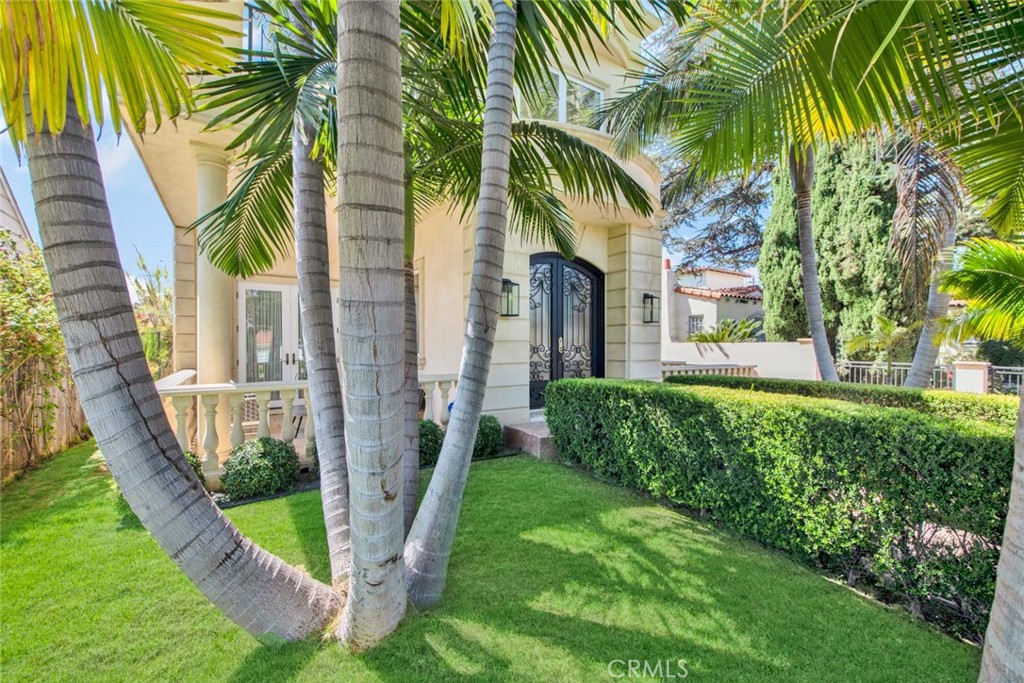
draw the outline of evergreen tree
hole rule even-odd
[[[856,336],[870,333],[879,315],[904,325],[911,325],[920,319],[923,302],[908,302],[901,291],[899,270],[887,247],[896,199],[891,164],[879,158],[876,145],[866,139],[843,146],[820,149],[817,156],[816,180],[812,198],[817,227],[815,241],[819,259],[819,274],[827,336],[834,348]],[[786,178],[776,174],[774,185],[775,201],[765,228],[764,245],[758,266],[765,294],[765,330],[769,339],[793,339],[808,335],[800,285],[800,269],[793,198]]]

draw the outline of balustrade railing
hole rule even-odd
[[[989,372],[990,392],[1014,395],[1019,395],[1022,383],[1024,385],[1024,367],[1014,366],[991,366]]]
[[[157,383],[158,392],[169,409],[177,440],[183,450],[192,450],[203,456],[207,471],[214,472],[219,469],[220,455],[250,438],[271,436],[302,447],[300,453],[307,452],[314,440],[315,428],[311,411],[307,410],[305,396],[308,389],[307,381],[290,382],[187,384],[196,376],[193,370],[180,371]],[[446,426],[450,414],[449,407],[456,398],[457,377],[453,375],[429,375],[418,378],[424,399],[424,417]],[[219,411],[224,407],[225,398],[229,419],[220,423],[230,425],[226,431],[218,428]],[[203,416],[199,422],[202,433],[191,434],[190,416]]]
[[[882,385],[903,386],[911,367],[911,363],[891,363],[864,361],[840,361],[835,365],[841,382]],[[953,365],[947,364],[935,365],[933,372],[930,387],[938,389],[954,389],[954,380],[955,374]]]
[[[707,364],[662,362],[662,379],[672,376],[699,375],[722,375],[752,377],[756,376],[756,365],[722,364]]]

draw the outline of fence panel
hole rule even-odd
[[[836,366],[840,381],[854,383],[899,386],[903,385],[909,373],[911,363],[894,363],[887,365],[886,363],[865,361],[839,361]],[[954,369],[952,365],[944,364],[935,366],[930,387],[940,389],[954,389]]]
[[[7,383],[0,387],[0,399],[3,403],[3,409],[0,413],[0,478],[4,479],[21,470],[40,457],[63,449],[81,440],[85,426],[85,418],[69,369],[65,369],[56,385],[46,386],[41,374],[36,366],[26,366],[17,369]]]

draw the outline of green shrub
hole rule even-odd
[[[498,419],[491,415],[481,415],[472,456],[473,460],[491,457],[498,454],[504,443],[503,429]]]
[[[185,451],[183,455],[197,476],[201,483],[205,483],[205,478],[202,467],[202,460],[194,451]]]
[[[945,390],[926,390],[889,386],[787,379],[710,375],[669,376],[664,382],[674,384],[715,386],[772,393],[793,394],[810,397],[835,399],[891,407],[906,408],[933,415],[953,419],[975,419],[1010,427],[1015,427],[1019,402],[1015,397],[961,393]]]
[[[221,483],[225,491],[231,499],[236,500],[270,495],[290,488],[297,482],[299,474],[299,459],[293,446],[283,441],[267,437],[261,437],[246,442],[232,449],[231,455],[224,465]]]
[[[421,420],[419,427],[419,458],[420,466],[432,466],[436,464],[442,448],[444,434],[440,426],[431,420]]]
[[[307,451],[312,461],[309,470],[310,476],[317,478],[319,477],[319,464],[317,446],[315,440],[309,444]]]
[[[566,380],[548,385],[545,412],[558,454],[605,477],[697,511],[737,531],[819,567],[855,579],[859,574],[908,603],[956,604],[954,631],[979,638],[993,597],[998,549],[1006,516],[1013,459],[1012,431],[976,421],[936,419],[915,411],[796,396],[737,391],[715,387],[666,386],[654,383],[598,380]]]

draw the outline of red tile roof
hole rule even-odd
[[[677,286],[674,291],[683,294],[716,300],[724,298],[733,298],[751,300],[762,300],[763,296],[761,287],[757,285],[751,285],[747,286],[731,287],[717,289]]]

